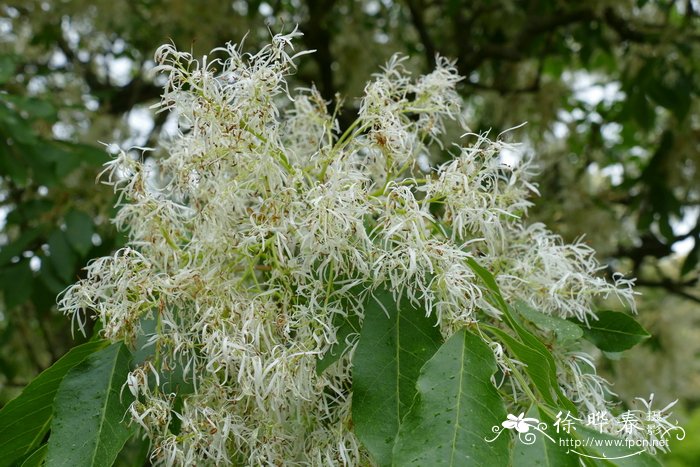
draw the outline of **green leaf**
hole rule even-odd
[[[124,343],[118,342],[90,356],[70,371],[61,383],[55,398],[55,415],[51,425],[51,435],[48,442],[47,467],[66,466],[72,467],[89,466],[111,466],[123,446],[132,433],[123,420],[129,405],[133,398],[129,391],[120,391],[128,375],[131,356]]]
[[[55,296],[65,289],[66,283],[55,275],[56,274],[50,266],[47,257],[41,257],[42,261],[42,266],[39,272],[38,278],[43,286],[52,294],[52,301],[55,301]]]
[[[694,241],[694,245],[686,257],[683,263],[681,270],[681,275],[684,276],[694,270],[700,261],[700,237],[695,237]]]
[[[524,443],[520,440],[516,438],[513,454],[513,465],[520,467],[580,467],[580,457],[568,451],[564,443],[571,437],[561,428],[559,434],[553,424],[553,420],[542,411],[534,404],[525,417],[534,418],[547,424],[547,428],[542,430],[555,441],[553,442],[541,434],[534,432],[535,436],[534,443],[530,444]]]
[[[47,444],[43,444],[38,448],[28,457],[22,462],[21,467],[40,467],[44,465],[45,459],[47,454],[48,446]]]
[[[340,359],[350,346],[352,336],[360,333],[360,320],[358,314],[352,313],[346,316],[339,314],[335,314],[333,318],[333,325],[337,328],[336,337],[337,341],[322,357],[317,360],[316,371],[318,375],[331,365]]]
[[[416,393],[415,384],[422,366],[440,348],[441,336],[434,317],[426,317],[424,310],[413,307],[406,298],[397,304],[389,290],[380,289],[375,292],[376,297],[369,297],[365,310],[365,315],[358,343],[353,356],[353,375],[352,414],[356,434],[379,465],[390,465],[392,448],[402,418],[408,411]]]
[[[54,203],[46,199],[33,199],[22,203],[16,206],[7,216],[7,223],[26,228],[25,226],[30,223],[34,223],[38,218],[48,211],[54,208]]]
[[[35,144],[23,147],[23,157],[26,164],[30,170],[30,174],[31,181],[38,185],[43,185],[47,187],[52,187],[59,181],[55,175],[54,162],[48,156],[50,145],[47,141],[41,140],[37,140]]]
[[[41,235],[41,230],[37,228],[25,231],[15,240],[7,245],[3,245],[0,249],[0,267],[10,262],[13,257],[20,256],[32,243],[36,239]]]
[[[133,436],[126,442],[124,447],[120,452],[115,461],[114,466],[121,467],[135,466],[137,467],[153,465],[148,461],[151,445],[150,440],[147,436],[145,439],[139,436]],[[179,417],[173,417],[174,420]]]
[[[40,118],[49,121],[55,121],[57,114],[56,110],[48,100],[34,97],[15,95],[5,95],[4,99],[13,104],[16,110],[20,111],[23,118],[32,119]]]
[[[539,339],[516,322],[508,312],[506,318],[510,325],[516,332],[519,339],[513,337],[504,331],[490,326],[483,327],[497,335],[510,351],[521,361],[526,364],[525,371],[530,378],[545,402],[550,405],[566,409],[573,414],[577,414],[577,408],[563,393],[558,383],[556,365],[552,354]]]
[[[472,258],[468,258],[467,263],[475,274],[483,281],[492,294],[492,300],[499,309],[506,314],[508,314],[508,307],[500,292],[496,279],[491,273]]]
[[[567,343],[579,340],[583,336],[583,332],[579,326],[564,319],[546,314],[536,310],[531,307],[526,303],[522,301],[517,301],[513,308],[525,319],[531,322],[541,329],[554,332],[557,340],[561,343]]]
[[[504,331],[494,327],[484,325],[482,327],[498,337],[501,342],[505,345],[516,358],[526,364],[524,371],[530,378],[545,403],[551,406],[556,406],[557,404],[555,400],[556,396],[555,385],[557,385],[555,369],[551,366],[547,355],[538,348],[534,348],[521,342]]]
[[[651,80],[645,90],[649,97],[659,105],[671,110],[679,121],[683,121],[688,114],[692,101],[689,97],[693,90],[690,81],[693,79],[678,70],[676,70],[676,78],[669,82],[665,80],[666,76],[659,76],[657,79]]]
[[[360,317],[354,310],[353,306],[347,300],[343,294],[348,293],[356,297],[361,296],[366,287],[357,281],[335,278],[330,274],[327,279],[331,284],[334,289],[333,293],[341,292],[339,302],[341,310],[345,310],[345,313],[334,313],[332,320],[333,325],[336,330],[336,343],[331,346],[326,353],[318,358],[316,368],[317,375],[320,375],[323,371],[341,358],[345,353],[358,339],[361,327]]]
[[[99,167],[110,160],[110,157],[103,147],[97,147],[85,144],[66,142],[60,142],[65,151],[75,155],[80,163],[91,166]]]
[[[5,304],[8,309],[24,303],[32,294],[33,277],[33,273],[28,259],[24,259],[18,263],[7,267],[0,273],[0,287],[3,291]]]
[[[580,326],[583,331],[585,338],[594,344],[600,349],[607,352],[620,352],[628,349],[643,341],[651,336],[635,319],[626,313],[605,310],[597,313],[598,320],[591,322],[588,326],[584,323],[579,321],[574,321]]]
[[[534,335],[522,326],[513,316],[499,289],[496,279],[491,273],[476,262],[473,258],[468,258],[467,263],[477,276],[481,278],[491,293],[485,297],[501,310],[504,316],[504,322],[515,331],[517,338],[500,329],[489,326],[482,326],[498,336],[501,340],[518,359],[527,365],[525,370],[545,402],[549,405],[563,408],[577,415],[577,408],[563,393],[558,383],[555,362],[551,353],[543,343]]]
[[[655,108],[647,98],[644,92],[638,89],[633,89],[628,95],[626,105],[629,105],[632,118],[637,122],[642,129],[646,130],[650,130],[656,122],[656,115]]]
[[[0,55],[0,84],[5,83],[15,76],[16,72],[16,66],[15,59],[13,56],[2,54],[4,55]]]
[[[65,177],[81,165],[81,160],[78,153],[60,142],[52,141],[41,146],[42,157],[53,164],[53,175],[59,180]]]
[[[106,346],[106,341],[98,341],[88,343],[75,347],[49,368],[36,377],[22,392],[19,396],[11,401],[0,410],[0,467],[9,465],[32,450],[41,440],[47,431],[53,414],[53,403],[54,397],[61,381],[68,371],[81,362],[89,355]]]
[[[505,407],[498,392],[490,381],[497,368],[491,349],[481,338],[466,330],[461,330],[453,335],[422,368],[417,383],[418,395],[415,402],[401,424],[394,450],[394,465],[407,466],[501,466],[509,465],[509,437],[501,435],[492,442],[485,441],[492,436],[492,427],[500,425],[506,418]]]
[[[66,234],[62,231],[57,229],[52,232],[48,239],[49,251],[49,258],[54,270],[62,280],[68,283],[73,279],[77,258],[75,254],[71,249]]]
[[[25,163],[23,155],[21,153],[23,148],[35,145],[40,142],[40,136],[34,131],[30,122],[20,116],[6,101],[3,94],[0,94],[0,124],[0,132],[4,132],[13,142],[22,145],[15,153],[22,160],[21,163]]]
[[[159,388],[162,393],[169,394],[175,393],[175,397],[173,401],[172,408],[175,412],[179,412],[182,408],[186,397],[193,393],[195,389],[193,381],[191,377],[191,370],[187,375],[182,365],[176,365],[171,369],[166,371],[161,369],[159,378],[160,384]],[[146,362],[156,358],[156,346],[151,338],[157,333],[159,319],[154,317],[149,317],[145,316],[140,318],[139,325],[141,331],[137,337],[135,347],[137,350],[133,353],[132,366],[141,366]],[[169,431],[177,436],[180,432],[182,420],[178,417],[172,417],[169,427]],[[95,327],[102,326],[102,323],[98,320]],[[154,382],[150,381],[152,390],[155,386]]]
[[[84,212],[73,210],[67,214],[65,219],[66,223],[66,232],[68,240],[73,247],[80,255],[85,256],[93,246],[92,241],[92,236],[94,232],[94,228],[92,218]]]

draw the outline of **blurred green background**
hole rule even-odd
[[[161,81],[152,73],[154,49],[167,41],[198,56],[229,41],[245,40],[245,49],[256,50],[276,32],[290,32],[297,24],[305,36],[296,48],[317,50],[301,59],[292,85],[307,87],[314,84],[328,101],[343,95],[346,107],[339,117],[341,128],[353,120],[365,81],[396,51],[411,57],[408,66],[417,74],[430,71],[436,53],[455,59],[464,80],[458,85],[466,106],[465,118],[474,132],[490,131],[492,136],[528,121],[510,137],[523,143],[519,151],[503,158],[535,157],[541,195],[531,219],[544,222],[569,241],[581,237],[598,251],[604,276],[619,272],[638,277],[640,319],[654,337],[633,351],[601,360],[601,371],[614,382],[623,405],[654,392],[661,405],[680,399],[674,414],[687,423],[688,439],[675,443],[667,465],[700,465],[700,289],[698,282],[700,251],[700,113],[700,1],[600,0],[577,2],[558,0],[306,0],[232,1],[139,0],[45,1],[27,0],[0,4],[0,406],[20,392],[27,382],[83,338],[73,334],[70,321],[55,312],[55,295],[83,274],[81,268],[93,257],[108,254],[125,241],[110,223],[115,199],[112,192],[94,181],[115,142],[122,147],[153,146],[176,131],[173,119],[164,113],[156,115],[148,108],[159,99]]]

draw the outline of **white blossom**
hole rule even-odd
[[[436,71],[413,80],[405,67],[405,59],[395,56],[366,87],[357,121],[342,133],[334,115],[314,88],[291,93],[284,78],[295,69],[292,40],[300,33],[275,36],[270,44],[255,54],[243,53],[240,46],[230,44],[211,53],[226,59],[199,61],[167,44],[156,51],[157,70],[168,77],[158,111],[173,111],[178,115],[179,135],[163,145],[168,155],[150,165],[122,150],[105,168],[106,181],[120,194],[115,224],[128,233],[128,245],[113,255],[89,263],[85,278],[63,292],[59,307],[84,331],[87,319],[100,319],[103,338],[124,341],[150,355],[128,377],[124,387],[138,397],[128,410],[133,421],[152,439],[152,462],[167,465],[367,465],[370,458],[352,432],[349,388],[354,339],[345,356],[318,375],[315,362],[337,341],[335,318],[352,314],[364,318],[363,300],[382,284],[436,316],[445,339],[463,326],[502,325],[500,312],[485,299],[489,292],[466,263],[473,258],[493,273],[507,301],[523,300],[547,315],[595,320],[594,299],[612,294],[633,308],[632,282],[618,277],[612,284],[602,279],[591,249],[582,242],[567,244],[541,224],[527,224],[524,218],[535,190],[528,160],[513,168],[498,162],[506,143],[468,134],[451,150],[454,159],[426,174],[416,169],[416,160],[444,142],[446,121],[455,121],[467,133],[455,87],[459,79],[454,64],[438,56]],[[555,352],[563,390],[579,407],[604,408],[608,387],[586,353]],[[485,337],[493,350],[501,375],[493,380],[517,402],[525,398],[525,389],[510,373],[525,366],[499,344]]]

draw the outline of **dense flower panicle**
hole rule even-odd
[[[499,155],[502,151],[512,149],[512,145],[500,141],[491,142],[484,136],[478,136],[474,146],[460,149],[459,154],[452,160],[439,168],[435,179],[429,181],[422,187],[427,193],[427,198],[443,203],[445,211],[442,219],[449,223],[452,230],[451,239],[456,242],[461,239],[480,238],[487,242],[489,249],[497,251],[504,248],[504,228],[518,220],[527,212],[527,208],[532,204],[528,199],[531,193],[537,194],[537,188],[527,180],[529,175],[527,163],[513,169],[499,161]]]
[[[625,305],[635,310],[632,286],[633,282],[616,275],[614,283],[609,283],[595,274],[601,269],[595,259],[593,250],[581,242],[570,244],[564,244],[560,237],[548,231],[543,224],[537,223],[526,227],[521,226],[510,234],[517,240],[508,244],[507,255],[510,260],[506,266],[509,276],[502,276],[499,284],[512,295],[520,294],[527,301],[542,311],[565,318],[574,317],[587,322],[592,315],[593,298],[614,295]],[[527,282],[523,284],[522,278],[527,278]]]
[[[470,133],[461,119],[461,104],[454,85],[460,80],[453,63],[438,57],[436,71],[413,80],[397,56],[366,87],[356,122],[342,133],[334,116],[315,88],[290,93],[284,77],[294,69],[291,40],[300,33],[275,36],[270,45],[252,55],[231,44],[211,52],[221,59],[199,61],[167,44],[156,51],[159,71],[168,76],[159,110],[177,112],[180,134],[164,144],[168,157],[145,163],[123,151],[106,167],[107,180],[120,194],[116,224],[129,233],[129,245],[110,257],[91,262],[85,278],[64,292],[59,306],[83,330],[87,318],[100,318],[104,338],[129,342],[144,355],[124,385],[138,398],[129,409],[132,418],[153,440],[152,460],[159,464],[364,465],[371,461],[351,431],[349,387],[354,338],[346,355],[318,375],[316,360],[338,341],[335,319],[353,313],[363,318],[362,301],[381,284],[436,316],[445,338],[464,326],[484,321],[499,326],[501,314],[484,299],[485,291],[466,261],[473,257],[495,275],[507,301],[521,300],[551,315],[594,320],[593,299],[613,294],[632,307],[631,282],[620,278],[612,285],[597,276],[599,268],[590,249],[581,242],[569,245],[539,224],[527,225],[523,218],[537,189],[528,179],[531,171],[527,159],[512,168],[500,161],[509,144]],[[554,353],[565,392],[583,408],[606,408],[607,383],[587,368],[593,362],[574,348]],[[446,121],[456,121],[465,131],[464,139],[451,150],[453,159],[426,175],[416,168],[416,160],[442,147]],[[523,401],[524,390],[508,370],[523,365],[496,343],[489,342],[502,374],[496,384]]]

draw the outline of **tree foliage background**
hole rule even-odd
[[[363,82],[396,51],[410,56],[409,66],[418,73],[432,69],[436,52],[455,59],[463,80],[458,87],[468,107],[468,121],[473,131],[496,134],[527,121],[514,135],[527,142],[515,157],[532,154],[540,167],[538,181],[542,196],[534,215],[570,241],[584,234],[607,268],[605,274],[621,271],[638,277],[641,320],[655,337],[623,359],[609,361],[606,368],[624,401],[653,392],[666,401],[680,398],[689,412],[698,406],[700,334],[698,330],[700,227],[698,222],[700,121],[698,117],[700,46],[700,4],[693,1],[601,0],[574,2],[555,0],[492,1],[428,0],[308,0],[197,2],[176,1],[31,1],[9,2],[0,7],[0,285],[0,405],[15,396],[30,379],[75,345],[70,322],[55,312],[55,295],[83,274],[81,269],[91,258],[109,253],[124,241],[110,224],[112,193],[94,182],[108,151],[98,141],[129,146],[152,146],[173,127],[166,113],[154,115],[148,107],[159,99],[160,84],[151,72],[153,51],[165,41],[200,55],[228,41],[244,41],[250,50],[269,40],[270,32],[290,30],[299,23],[305,47],[317,51],[302,61],[293,81],[300,86],[315,84],[326,99],[346,98],[346,110],[340,117],[341,126],[351,123]]]

